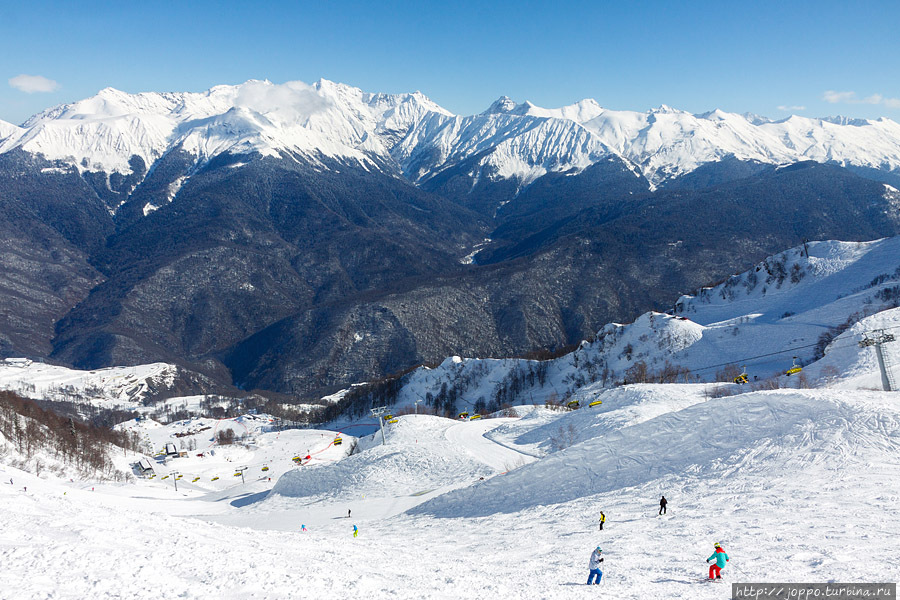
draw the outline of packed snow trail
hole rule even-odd
[[[478,460],[499,472],[505,472],[534,461],[534,457],[507,447],[484,437],[485,433],[502,425],[510,419],[499,418],[498,419],[480,420],[459,423],[447,429],[445,435],[448,440],[458,445]]]

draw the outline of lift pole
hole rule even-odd
[[[886,333],[882,330],[875,330],[874,337],[870,338],[865,333],[863,340],[859,342],[859,347],[875,346],[876,356],[878,360],[881,376],[884,391],[895,391],[896,388],[890,366],[881,346],[885,343],[895,341],[895,335]]]
[[[372,416],[378,419],[382,435],[383,445],[386,444],[384,431],[383,424],[383,420],[382,416],[388,411],[386,406],[379,407],[370,409]]]

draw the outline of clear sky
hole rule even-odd
[[[395,93],[419,90],[455,114],[479,113],[500,95],[555,108],[588,97],[611,109],[645,110],[663,104],[693,112],[721,109],[780,118],[790,114],[900,119],[900,1],[752,1],[516,2],[482,0],[471,2],[305,0],[253,2],[191,0],[174,2],[0,0],[0,119],[18,124],[41,109],[90,96],[106,86],[128,91],[202,91],[216,84],[233,84],[252,79],[315,81],[324,78],[360,87],[365,91]]]

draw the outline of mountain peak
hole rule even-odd
[[[502,150],[486,159],[495,177],[530,181],[549,170],[584,169],[611,149],[633,163],[654,186],[730,154],[738,159],[780,164],[804,160],[833,161],[900,172],[900,136],[894,120],[792,117],[779,121],[717,110],[694,114],[664,104],[646,111],[606,110],[590,97],[559,108],[542,108],[529,101],[518,103],[503,94],[481,114],[458,118],[419,92],[393,94],[365,92],[358,88],[322,78],[312,85],[299,81],[276,83],[263,79],[251,79],[241,84],[216,86],[204,92],[128,93],[108,86],[91,97],[42,111],[19,128],[0,122],[1,153],[18,148],[88,169],[131,173],[130,158],[138,154],[148,166],[175,147],[190,148],[202,161],[237,147],[271,154],[281,150],[365,162],[379,156],[378,164],[393,164],[403,172],[415,172],[414,181],[502,144]]]
[[[673,108],[665,104],[660,104],[660,106],[656,108],[649,111],[654,114],[675,114],[685,112],[680,110]]]
[[[17,133],[21,133],[22,129],[13,124],[5,121],[0,120],[0,142],[7,138],[12,136]]]
[[[821,122],[822,121],[838,125],[845,125],[857,127],[863,127],[870,124],[870,121],[866,119],[847,117],[838,115],[838,116],[821,117]]]
[[[97,92],[96,96],[107,97],[118,97],[127,96],[128,94],[113,87],[108,86],[102,89]]]
[[[499,98],[486,109],[482,114],[488,115],[489,114],[508,114],[515,110],[518,104],[507,96],[504,95]]]

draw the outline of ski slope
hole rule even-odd
[[[0,531],[0,595],[5,598],[317,598],[333,596],[385,598],[572,598],[709,599],[723,597],[723,588],[699,582],[714,542],[721,542],[732,559],[725,571],[727,581],[897,581],[900,569],[891,559],[900,529],[900,405],[892,393],[839,389],[759,391],[709,400],[702,385],[632,385],[600,393],[603,405],[568,412],[525,407],[523,417],[464,422],[427,416],[403,416],[381,434],[358,439],[356,453],[289,470],[270,483],[262,478],[218,490],[175,489],[156,480],[116,485],[42,478],[0,465],[0,500],[4,507],[4,526]],[[293,432],[310,444],[321,431],[257,433],[252,453],[281,452],[284,435]],[[600,588],[585,586],[589,551],[599,543],[605,551],[604,576]],[[542,456],[507,472],[499,471],[518,448]],[[559,429],[574,433],[565,449],[553,449],[546,439]],[[669,514],[656,516],[660,494],[669,499]],[[596,529],[600,509],[608,518],[603,533]],[[496,436],[504,450],[493,449],[485,436]]]
[[[462,422],[447,429],[446,436],[449,441],[465,449],[466,452],[496,471],[509,471],[515,468],[534,461],[534,457],[528,454],[493,441],[485,437],[485,434],[498,426],[497,419]]]

